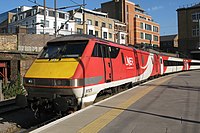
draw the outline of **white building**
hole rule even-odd
[[[16,33],[16,30],[18,26],[26,27],[27,31],[27,33],[32,34],[48,34],[52,35],[55,34],[55,13],[54,9],[50,8],[46,8],[46,23],[44,27],[44,8],[40,6],[26,7],[23,6],[22,8],[27,9],[25,10],[17,13],[13,16],[12,21],[9,25],[8,28],[9,33]],[[74,32],[75,23],[70,21],[69,20],[69,14],[68,12],[60,11],[61,10],[57,11],[57,34],[63,35],[67,35],[72,33],[73,30]]]
[[[57,35],[66,35],[79,33],[80,34],[86,34],[93,35],[97,37],[116,42],[122,44],[126,44],[126,35],[127,37],[126,29],[126,25],[114,19],[110,18],[108,18],[108,14],[102,12],[85,9],[79,8],[81,9],[72,10],[68,12],[66,12],[58,10],[57,13]],[[11,33],[17,33],[19,28],[25,29],[26,33],[31,34],[45,34],[54,35],[55,33],[55,13],[54,9],[50,8],[46,8],[46,23],[44,27],[44,7],[40,6],[36,6],[30,7],[23,6],[18,9],[19,10],[12,18],[11,23],[9,23],[8,28],[8,32]],[[83,15],[85,19],[84,21],[83,19]],[[84,23],[82,22],[85,21]]]

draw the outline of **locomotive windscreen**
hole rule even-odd
[[[44,47],[41,53],[38,57],[40,59],[45,59],[62,58],[74,58],[81,57],[86,46],[88,42],[89,41],[72,41],[66,42],[66,41],[64,42],[50,42],[46,44],[48,45]]]

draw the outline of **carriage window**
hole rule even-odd
[[[194,66],[200,65],[200,62],[189,62],[189,66],[194,65],[196,65]]]
[[[164,60],[164,66],[183,66],[183,62],[178,61],[174,61]]]

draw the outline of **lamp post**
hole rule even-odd
[[[57,37],[57,0],[54,0],[54,4],[55,16],[55,26],[54,24],[55,28],[55,37]]]
[[[44,30],[46,26],[46,0],[42,1],[44,2],[44,18],[43,31],[43,35],[44,33],[45,35]]]
[[[198,27],[199,33],[198,32],[199,37],[199,41],[198,48],[200,51],[200,18],[198,19],[198,23],[199,27],[198,25],[199,29]]]

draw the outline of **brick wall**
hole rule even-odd
[[[0,50],[7,50],[5,51],[13,50],[17,50],[17,35],[2,35],[4,34],[0,35]]]
[[[24,75],[36,57],[37,55],[38,54],[33,52],[35,52],[39,52],[43,47],[46,43],[46,42],[55,38],[54,36],[45,35],[27,34],[23,34],[21,33],[17,35],[10,35],[4,34],[0,35],[0,52],[1,50],[0,57],[0,62],[4,62],[8,63],[9,61],[10,67],[7,69],[10,69],[9,75],[7,75],[7,77],[9,76],[10,78],[10,80],[16,80],[18,72],[20,72],[21,76],[25,76]],[[31,55],[32,54],[26,55],[28,54],[22,54],[25,52],[32,52],[34,53]],[[21,54],[15,51],[24,51]],[[4,52],[4,51],[8,51],[9,52]]]
[[[20,33],[22,34],[18,34],[18,50],[21,51],[30,51],[39,52],[43,47],[46,43],[46,42],[55,38],[55,36],[47,35],[30,34],[24,34]]]

